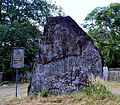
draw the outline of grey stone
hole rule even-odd
[[[96,77],[97,76],[102,76],[102,59],[99,52],[95,46],[94,45],[92,40],[77,24],[71,17],[67,16],[68,17],[49,17],[45,26],[43,35],[41,39],[41,42],[39,50],[37,53],[36,58],[36,63],[35,61],[34,67],[31,84],[29,87],[29,92],[37,93],[41,92],[44,87],[48,90],[48,93],[55,94],[59,94],[69,92],[77,91],[81,91],[81,89],[89,83],[88,78],[91,73]]]

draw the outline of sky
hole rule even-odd
[[[64,14],[71,16],[79,25],[85,22],[84,21],[84,20],[88,13],[90,13],[93,9],[97,7],[101,7],[108,6],[109,4],[114,2],[115,3],[120,3],[120,0],[50,0],[57,3],[56,4],[61,6],[62,7],[64,12],[66,13]]]

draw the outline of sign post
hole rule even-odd
[[[18,69],[16,69],[16,98],[17,96],[17,81]]]
[[[17,96],[17,80],[18,70],[19,68],[23,68],[24,66],[24,48],[22,47],[13,47],[12,50],[12,55],[11,64],[12,68],[15,68],[16,70],[16,98]]]

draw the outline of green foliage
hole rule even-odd
[[[46,0],[0,0],[0,22],[5,23],[7,22],[11,23],[15,21],[13,20],[18,20],[19,24],[20,23],[29,19],[32,20],[33,20],[40,24],[40,25],[44,25],[45,21],[47,17],[52,16],[52,13],[58,14],[59,16],[59,13],[62,13],[61,8],[57,7],[54,3],[54,6],[51,2],[47,2]]]
[[[107,97],[112,97],[112,93],[111,92],[107,90],[105,86],[101,84],[93,84],[88,87],[84,87],[82,90],[83,94],[84,92],[85,94],[98,99],[103,99]]]
[[[50,10],[51,14],[51,15],[56,16],[65,16],[65,12],[64,14],[63,9],[61,6],[57,6],[55,3],[49,2],[49,8],[51,11]]]
[[[9,69],[10,68],[11,52],[12,47],[25,47],[25,64],[28,65],[29,63],[34,61],[35,54],[38,47],[40,34],[39,30],[37,30],[36,26],[34,26],[29,22],[28,21],[21,23],[19,23],[16,21],[11,24],[0,24],[0,52],[1,52],[0,55],[0,65],[1,63],[0,67],[2,70],[0,71],[4,71]]]
[[[88,15],[85,19],[85,24],[83,24],[84,28],[86,28],[88,31],[88,35],[93,39],[95,44],[103,56],[105,61],[109,67],[120,67],[120,36],[120,25],[119,27],[120,21],[120,3],[113,3],[106,7],[98,7],[96,8],[90,13]]]
[[[5,22],[10,22],[10,23],[14,21],[14,20],[18,20],[20,22],[30,19],[32,19],[40,22],[41,24],[43,21],[42,17],[46,17],[50,15],[50,11],[48,6],[48,2],[47,4],[46,0],[30,0],[32,1],[26,0],[2,0],[0,1],[1,3],[1,20]]]
[[[48,95],[46,87],[45,89],[44,87],[41,93],[42,98],[43,97],[47,97]]]
[[[29,68],[30,68],[31,64],[32,66],[35,59],[35,54],[39,46],[42,30],[44,25],[47,17],[55,15],[63,15],[62,8],[60,7],[58,7],[54,4],[45,0],[0,0],[0,73],[1,71],[5,72],[5,71],[10,69],[11,51],[12,47],[24,47],[25,49],[25,65],[30,67],[26,67]],[[40,28],[41,30],[39,30]],[[26,70],[28,70],[27,68]]]

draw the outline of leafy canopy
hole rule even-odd
[[[1,29],[0,34],[0,62],[1,66],[0,64],[2,70],[4,70],[9,69],[10,65],[11,51],[12,47],[25,47],[25,64],[29,64],[29,63],[34,61],[35,53],[38,47],[40,34],[40,31],[36,29],[36,27],[31,24],[27,21],[19,24],[17,21],[10,24],[1,24],[0,27],[0,31]]]
[[[38,48],[39,48],[39,44],[42,32],[43,31],[39,29],[39,27],[43,27],[45,23],[47,17],[55,15],[64,15],[63,11],[62,13],[62,8],[57,6],[53,3],[52,2],[48,2],[45,0],[0,0],[0,71],[5,71],[10,69],[10,61],[11,51],[12,47],[25,47],[25,65],[30,66],[31,62],[33,64],[35,58],[35,54]]]
[[[85,19],[85,24],[84,22],[83,27],[87,29],[88,30],[88,34],[91,36],[94,41],[96,46],[97,46],[104,58],[105,64],[106,62],[109,67],[120,67],[120,3],[111,3],[109,6],[105,7],[98,7],[94,9],[94,10],[90,12]]]

